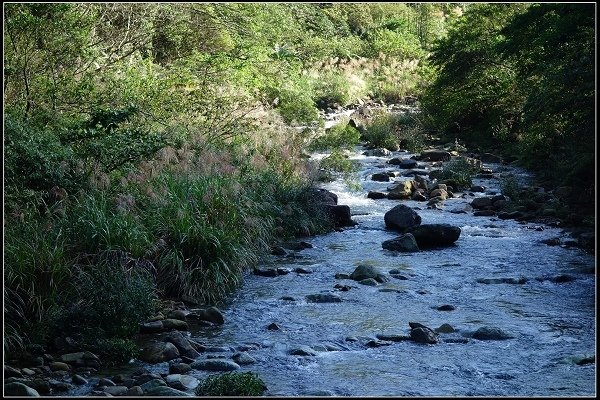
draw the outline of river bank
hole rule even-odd
[[[58,381],[49,393],[69,395],[140,392],[165,393],[176,389],[191,395],[200,381],[215,373],[212,369],[256,372],[265,382],[270,395],[553,395],[585,395],[593,392],[594,361],[594,257],[564,242],[552,247],[544,243],[567,235],[558,227],[529,220],[501,219],[497,215],[475,216],[473,200],[499,195],[499,174],[509,172],[526,177],[527,173],[502,164],[482,163],[493,172],[475,178],[472,185],[485,188],[482,192],[456,191],[436,207],[420,200],[368,199],[368,192],[386,192],[392,182],[373,181],[374,173],[397,172],[390,180],[407,181],[407,171],[387,162],[394,158],[411,159],[412,154],[397,151],[386,156],[362,154],[367,150],[359,147],[347,155],[362,166],[356,176],[361,190],[350,190],[342,178],[322,186],[337,195],[339,204],[349,205],[356,225],[332,233],[288,243],[264,261],[254,273],[246,276],[244,286],[219,307],[219,317],[208,323],[184,303],[172,303],[162,317],[174,326],[186,327],[181,338],[172,338],[172,334],[142,334],[140,343],[174,343],[178,353],[169,348],[172,354],[151,364],[137,361],[126,367],[82,376],[88,383],[76,384],[72,365],[52,378]],[[447,223],[460,228],[460,237],[451,247],[408,253],[383,250],[382,243],[398,236],[385,228],[384,215],[395,205],[403,203],[418,213],[424,224]],[[409,322],[422,324],[435,331],[436,344],[423,345],[414,340]],[[376,268],[383,276],[380,282],[359,282],[349,278],[360,265]],[[490,341],[482,339],[480,328],[503,333]],[[417,161],[419,169],[431,171],[436,161]],[[531,383],[532,373],[544,378]]]

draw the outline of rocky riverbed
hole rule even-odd
[[[266,382],[268,396],[589,396],[595,394],[595,256],[581,249],[560,227],[536,222],[521,215],[501,215],[497,201],[511,201],[500,193],[498,176],[509,171],[527,178],[524,172],[497,162],[480,162],[482,172],[467,190],[458,190],[431,179],[432,172],[456,156],[439,147],[427,156],[400,152],[369,151],[359,146],[348,155],[362,166],[355,178],[361,189],[351,191],[342,178],[322,186],[337,195],[337,205],[348,205],[352,215],[345,227],[327,235],[303,238],[274,249],[273,254],[246,277],[244,285],[219,308],[198,308],[175,302],[141,329],[142,356],[128,365],[112,369],[103,368],[93,353],[68,353],[55,357],[39,354],[38,365],[5,367],[5,393],[74,396],[83,395],[190,396],[203,378],[229,371],[253,371]]]

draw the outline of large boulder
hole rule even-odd
[[[164,341],[171,343],[176,347],[181,355],[192,358],[196,358],[200,356],[200,353],[195,350],[192,346],[188,340],[181,332],[177,331],[173,331],[166,335]]]
[[[363,155],[367,156],[384,157],[390,156],[392,154],[391,151],[385,148],[376,148],[378,149],[373,149],[363,152]]]
[[[34,389],[24,384],[17,382],[9,383],[4,385],[4,395],[8,396],[29,397],[40,397],[39,393]]]
[[[473,199],[470,204],[475,209],[484,209],[492,206],[493,204],[492,198],[487,196],[482,196],[484,197],[478,197]]]
[[[388,163],[393,165],[397,165],[402,169],[409,169],[416,168],[417,166],[417,161],[413,159],[408,159],[392,158],[392,159],[388,161]]]
[[[222,359],[207,359],[193,362],[190,366],[194,369],[204,370],[209,371],[233,371],[241,368],[237,363],[234,362],[234,361]]]
[[[353,226],[357,223],[351,219],[351,214],[349,205],[327,205],[326,208],[328,214],[330,218],[334,223],[336,227]]]
[[[473,338],[480,340],[505,340],[514,338],[514,336],[496,327],[482,327],[473,333]]]
[[[445,151],[436,150],[432,150],[430,151],[426,151],[422,153],[418,157],[419,160],[429,161],[433,162],[442,161],[448,161],[451,159],[451,155],[449,152]]]
[[[199,319],[206,321],[211,322],[217,325],[224,325],[224,317],[222,313],[218,308],[214,307],[210,307],[203,310],[196,310]]]
[[[376,280],[377,282],[382,283],[388,281],[387,277],[374,266],[362,264],[357,267],[350,276],[350,278],[356,281],[362,281],[371,278]]]
[[[388,250],[404,252],[416,252],[420,251],[415,238],[411,233],[407,233],[390,240],[384,241],[382,244],[382,248]]]
[[[437,336],[434,331],[429,328],[425,327],[419,327],[411,329],[410,336],[412,340],[418,343],[430,344],[434,344],[438,342]]]
[[[324,189],[312,188],[310,194],[314,202],[318,203],[334,205],[338,204],[338,196],[334,193]]]
[[[446,224],[425,224],[423,225],[415,226],[406,230],[413,235],[419,248],[432,247],[444,247],[452,245],[459,237],[461,232],[460,228]]]
[[[154,342],[148,344],[143,350],[140,356],[140,360],[153,364],[168,361],[179,357],[180,355],[179,351],[175,345],[171,343],[165,342]]]
[[[421,224],[421,217],[413,210],[409,207],[401,204],[394,207],[385,214],[384,217],[386,228],[398,231],[402,233],[409,228],[417,226]]]

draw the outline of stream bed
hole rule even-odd
[[[260,267],[304,268],[313,271],[268,277],[248,274],[242,287],[220,307],[225,319],[224,325],[206,328],[190,324],[191,338],[213,348],[213,356],[228,358],[241,347],[257,361],[239,370],[257,373],[269,388],[265,395],[289,396],[590,396],[595,394],[595,362],[578,365],[577,361],[595,356],[595,257],[580,249],[542,244],[542,240],[564,235],[562,229],[490,217],[475,217],[472,212],[457,213],[477,196],[499,192],[499,179],[475,179],[474,184],[487,186],[487,193],[470,193],[445,200],[442,209],[427,209],[426,203],[409,200],[367,199],[367,191],[384,191],[391,183],[371,181],[371,174],[394,167],[385,163],[390,157],[367,157],[360,146],[349,156],[361,164],[352,191],[342,178],[322,186],[338,195],[338,203],[350,206],[356,226],[316,237],[302,238],[314,246],[285,256],[269,256]],[[384,214],[399,203],[410,206],[421,216],[423,224],[448,223],[461,229],[460,237],[453,246],[414,253],[400,253],[382,249],[381,243],[398,235],[385,229]],[[440,334],[440,343],[429,345],[409,341],[391,342],[374,348],[367,344],[378,335],[408,335],[410,322],[418,322],[434,329],[449,323],[457,332]],[[335,279],[338,273],[351,274],[359,264],[372,265],[391,278],[379,286],[366,286],[349,279]],[[507,340],[479,340],[472,338],[473,331],[485,326],[499,328],[514,337]],[[336,293],[343,301],[334,303],[307,303],[306,295]],[[131,368],[142,366],[155,373],[168,372],[168,362],[152,365],[135,362]],[[302,345],[311,346],[317,355],[307,356],[290,355],[290,349]],[[495,172],[513,168],[495,164],[484,164]],[[201,380],[210,372],[193,370],[190,374]],[[392,278],[388,273],[393,269],[400,270],[403,279]],[[499,283],[497,278],[514,278],[511,283]],[[441,305],[452,305],[450,312],[438,310]],[[392,156],[411,157],[407,152],[395,152]],[[333,288],[337,284],[347,286],[346,292]],[[266,327],[274,323],[280,328],[274,331]]]

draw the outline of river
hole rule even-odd
[[[339,196],[339,204],[349,205],[357,225],[338,232],[302,239],[311,243],[313,247],[294,253],[293,257],[270,256],[260,267],[308,268],[312,273],[291,273],[271,278],[248,274],[242,287],[221,306],[226,322],[221,327],[199,328],[191,324],[192,338],[209,346],[221,346],[232,350],[219,353],[229,358],[237,346],[246,346],[257,362],[240,369],[258,374],[268,386],[267,395],[286,396],[324,395],[349,396],[593,396],[595,392],[595,362],[577,366],[578,360],[595,355],[595,257],[579,249],[541,244],[541,240],[564,235],[562,229],[488,217],[475,217],[472,212],[454,213],[449,211],[465,207],[478,193],[446,200],[442,210],[427,209],[425,202],[401,201],[418,211],[423,223],[447,223],[461,228],[461,234],[454,246],[415,253],[401,253],[382,250],[381,243],[398,235],[385,229],[384,214],[400,201],[367,199],[368,190],[384,190],[391,183],[371,181],[372,172],[393,169],[384,162],[391,157],[367,157],[360,146],[349,156],[361,164],[355,179],[361,188],[350,189],[343,178],[322,185]],[[439,335],[441,341],[433,346],[405,340],[374,348],[365,345],[379,334],[409,334],[409,322],[418,322],[433,328],[449,323],[457,332]],[[376,287],[363,285],[351,280],[334,278],[337,273],[351,274],[358,264],[371,264],[387,275],[390,270],[399,269],[406,280],[393,279]],[[512,339],[487,341],[470,338],[472,332],[483,326],[496,327],[513,335]],[[309,303],[305,296],[318,293],[335,293],[343,299],[340,303]],[[296,345],[308,345],[318,350],[316,356],[291,356],[288,351]],[[475,179],[473,183],[487,186],[487,193],[499,193],[499,179]],[[488,284],[477,281],[486,278],[527,278],[523,284],[500,283]],[[498,174],[518,170],[495,164],[484,164]],[[168,369],[167,363],[145,367],[162,374]],[[560,283],[547,279],[565,274],[575,279]],[[453,311],[438,311],[440,305],[453,305]],[[194,370],[191,374],[199,378],[206,377],[208,373]],[[335,290],[335,284],[351,286],[347,291]],[[408,153],[398,152],[392,156],[410,157]],[[266,329],[275,322],[280,330]]]
[[[358,147],[351,157],[362,165],[357,179],[363,190],[350,190],[342,179],[323,185],[339,195],[339,204],[349,204],[358,226],[307,240],[315,247],[298,252],[295,259],[275,257],[269,262],[292,270],[299,267],[311,268],[312,274],[293,273],[272,278],[248,275],[243,286],[223,309],[226,323],[220,328],[193,334],[215,346],[229,346],[255,342],[260,348],[249,352],[259,362],[243,369],[255,372],[267,383],[270,395],[291,396],[326,394],[340,396],[578,396],[595,394],[595,364],[576,365],[576,359],[595,354],[595,258],[579,249],[545,245],[539,241],[561,235],[560,229],[516,222],[449,212],[470,202],[472,197],[447,199],[443,210],[425,209],[425,203],[402,201],[417,210],[424,223],[448,223],[461,228],[461,237],[452,247],[415,253],[399,253],[382,250],[381,243],[396,236],[384,228],[383,215],[400,201],[366,199],[368,190],[384,190],[390,183],[370,181],[370,176],[387,158],[362,156]],[[458,331],[441,337],[461,337],[483,326],[497,327],[514,335],[514,339],[499,341],[482,341],[471,339],[466,343],[443,343],[424,345],[409,341],[370,349],[364,345],[377,334],[408,334],[410,321],[422,323],[434,329],[447,322]],[[361,262],[373,265],[385,273],[392,269],[401,269],[407,280],[392,279],[378,287],[365,286],[353,281],[335,279],[335,273],[351,273]],[[288,350],[296,345],[328,346],[335,351],[322,351],[312,357],[288,355]],[[336,293],[342,297],[342,303],[315,304],[307,302],[304,296],[317,293]],[[480,278],[522,278],[528,279],[525,284],[487,284],[476,282]],[[498,180],[475,180],[475,184],[488,185],[488,192],[498,192]],[[562,284],[538,278],[557,276],[562,274],[576,279]],[[446,304],[454,305],[454,311],[438,311],[437,307]],[[352,286],[344,292],[333,289],[336,283]],[[267,326],[274,322],[282,328],[277,331],[268,330]],[[486,164],[497,171],[507,167]],[[296,300],[281,300],[286,295]]]

